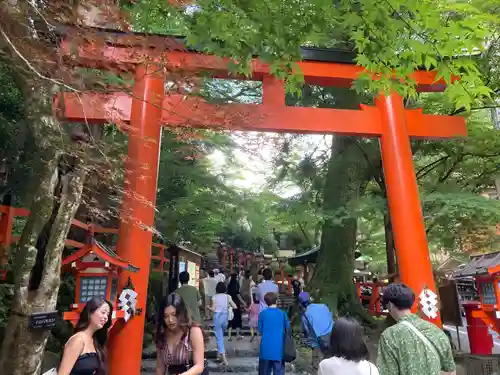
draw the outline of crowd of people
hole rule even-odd
[[[203,323],[200,312],[201,308],[212,321],[220,363],[228,365],[228,360],[225,348],[224,335],[227,330],[229,340],[233,339],[233,331],[237,340],[241,340],[242,323],[247,312],[252,342],[259,334],[260,338],[259,361],[259,375],[285,375],[287,335],[293,328],[287,312],[278,309],[279,287],[272,279],[272,271],[266,267],[260,274],[261,280],[253,281],[250,272],[230,275],[226,281],[226,276],[217,270],[210,271],[203,281],[203,293],[189,283],[189,275],[186,271],[179,274],[180,287],[162,300],[157,316],[156,343],[157,351],[156,374],[206,375]],[[424,320],[410,311],[415,301],[415,295],[411,289],[402,283],[392,283],[383,291],[383,303],[396,323],[384,329],[379,340],[376,361],[370,362],[370,355],[362,327],[356,320],[346,317],[335,318],[327,305],[314,300],[304,290],[296,277],[293,287],[300,318],[300,328],[307,344],[312,351],[312,365],[319,375],[455,375],[455,365],[449,340],[442,329]],[[75,333],[67,342],[57,375],[106,375],[106,340],[111,321],[113,306],[107,301],[95,297],[88,301],[75,328]]]

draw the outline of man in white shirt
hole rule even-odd
[[[217,281],[218,282],[225,282],[225,278],[226,280],[224,273],[220,272],[219,271],[218,269],[214,269],[213,271],[214,273],[214,277]]]
[[[258,293],[258,297],[260,304],[260,311],[264,310],[268,307],[264,299],[265,295],[272,292],[279,296],[279,288],[277,284],[272,280],[272,275],[273,277],[272,271],[269,267],[263,270],[262,275],[264,280],[257,286]]]
[[[203,279],[204,286],[205,300],[205,318],[211,318],[211,312],[209,308],[211,306],[212,302],[212,298],[216,293],[216,286],[218,282],[217,279],[215,279],[213,271],[209,271],[208,276]]]

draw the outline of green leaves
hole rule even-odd
[[[357,53],[356,62],[377,76],[378,80],[368,80],[361,77],[354,85],[359,92],[367,90],[375,94],[381,91],[395,90],[409,97],[416,97],[416,84],[407,77],[418,69],[433,70],[449,84],[453,77],[459,77],[465,88],[460,92],[456,87],[447,91],[457,108],[469,109],[475,100],[488,100],[491,93],[486,87],[481,73],[475,68],[476,62],[468,57],[483,50],[485,39],[491,36],[499,21],[482,2],[436,0],[432,1],[384,0],[379,2],[342,0],[334,2],[323,0],[303,1],[264,0],[242,1],[198,0],[199,11],[193,14],[186,14],[180,9],[172,9],[159,0],[140,0],[131,6],[135,23],[144,31],[162,31],[168,34],[180,32],[186,36],[189,44],[206,52],[230,58],[238,63],[231,63],[231,70],[240,74],[250,75],[250,61],[254,55],[271,64],[273,74],[286,78],[288,91],[298,93],[302,82],[299,71],[291,68],[290,63],[300,61],[300,45],[315,45],[332,47],[350,45]]]

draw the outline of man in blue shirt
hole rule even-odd
[[[330,342],[330,338],[333,325],[333,319],[332,314],[329,309],[325,304],[317,303],[312,303],[308,292],[301,292],[298,297],[299,302],[304,310],[301,319],[303,331],[309,345],[313,351],[312,363],[313,368],[317,368],[319,363],[322,359],[323,355],[328,349]]]
[[[266,304],[264,296],[268,293],[275,293],[277,296],[279,293],[279,288],[277,284],[272,280],[272,276],[273,276],[271,268],[265,268],[262,273],[264,281],[258,285],[258,296],[260,304],[260,310],[261,312],[269,306]]]
[[[275,375],[284,375],[285,371],[285,364],[283,360],[283,356],[284,334],[285,328],[290,329],[290,323],[286,314],[277,308],[277,304],[278,294],[270,292],[264,296],[266,305],[266,309],[259,314],[258,323],[258,328],[261,338],[259,360],[259,375],[269,375],[272,373]]]

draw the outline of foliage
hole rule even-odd
[[[297,93],[303,80],[300,74],[289,74],[298,70],[295,63],[300,60],[300,45],[311,45],[346,47],[356,52],[356,62],[380,79],[372,80],[371,74],[365,73],[358,77],[356,87],[361,92],[367,89],[374,93],[394,89],[410,97],[416,97],[416,81],[408,75],[421,68],[433,71],[448,84],[447,93],[456,107],[470,108],[474,100],[489,97],[491,91],[485,86],[480,72],[471,56],[484,50],[484,42],[497,23],[497,18],[489,13],[479,2],[449,1],[385,0],[381,2],[340,0],[333,2],[325,0],[303,1],[239,1],[201,0],[189,8],[165,7],[164,2],[140,0],[129,7],[133,14],[134,25],[140,30],[170,33],[174,31],[186,36],[189,45],[217,55],[231,58],[233,71],[250,75],[250,61],[254,55],[270,63],[272,72],[287,79],[289,89]],[[460,81],[453,81],[454,76],[461,77]]]

